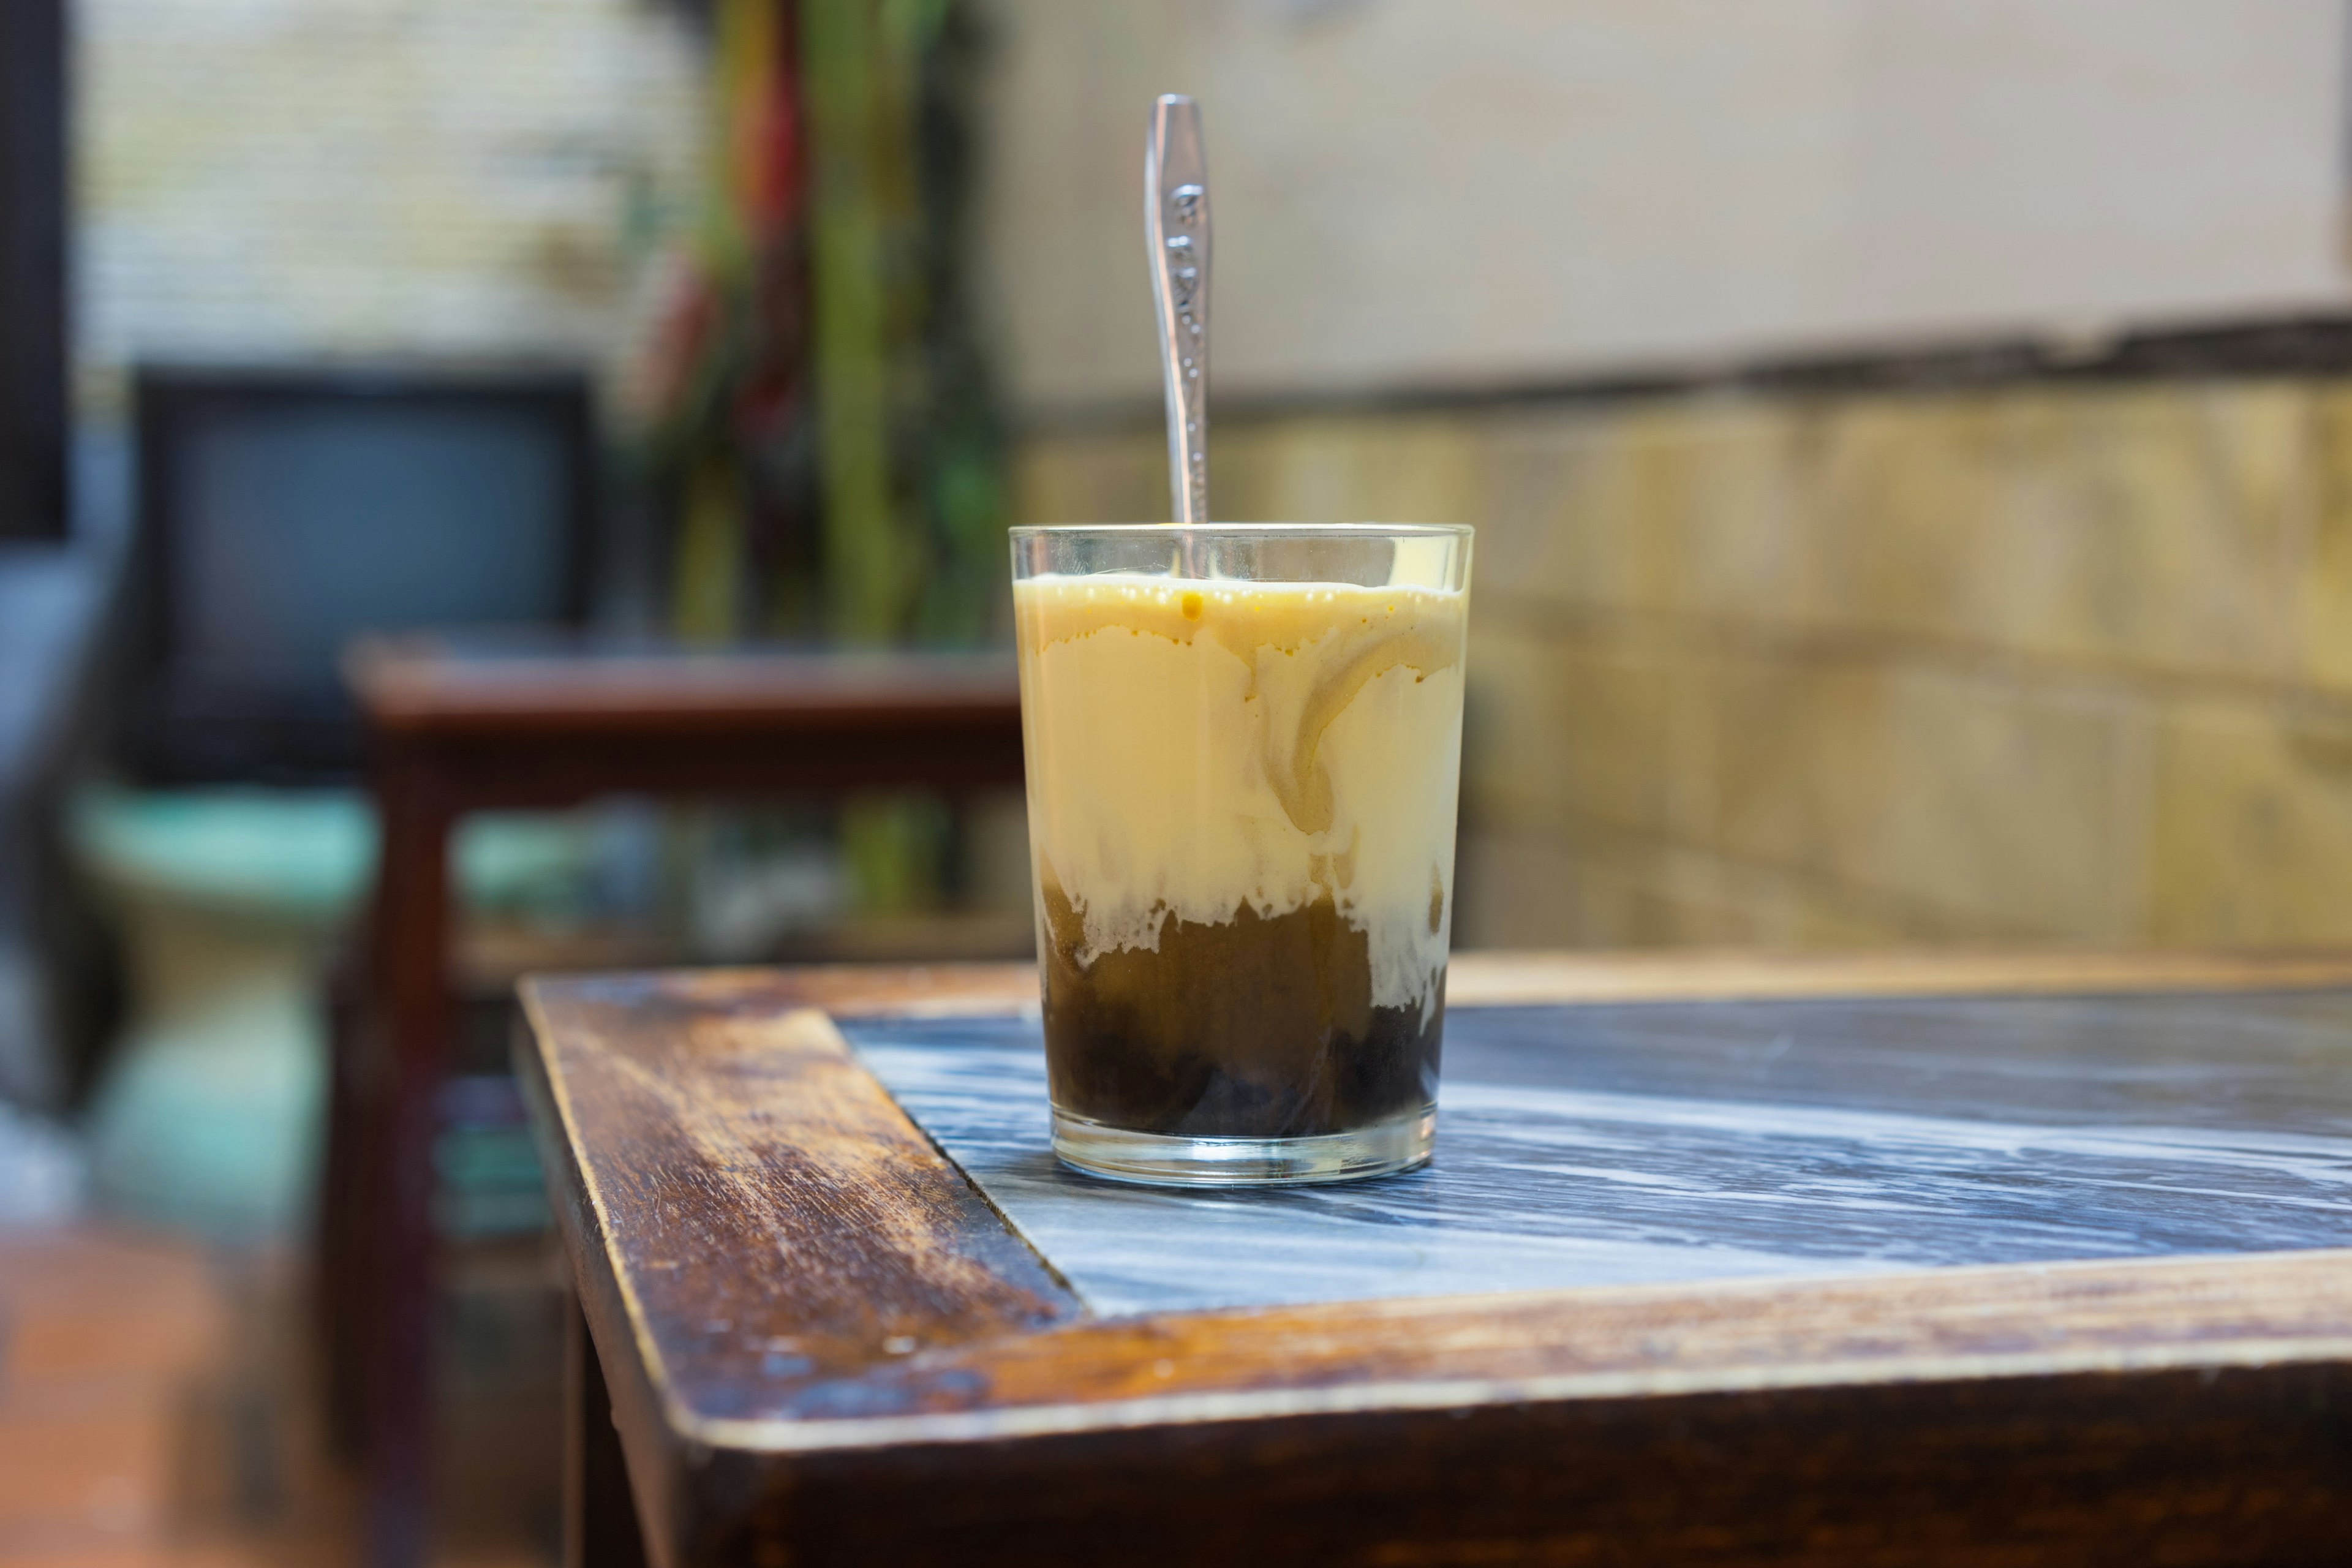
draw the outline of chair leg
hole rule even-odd
[[[356,1243],[364,1234],[366,1210],[361,1184],[363,1130],[361,1063],[357,1060],[359,1019],[352,978],[340,968],[331,984],[329,1083],[320,1196],[315,1228],[312,1287],[313,1340],[319,1350],[327,1436],[337,1458],[351,1464],[364,1454],[367,1379],[365,1315],[372,1294],[364,1276],[365,1248]]]
[[[383,1022],[389,1071],[371,1102],[367,1194],[371,1206],[373,1300],[369,1409],[369,1551],[372,1568],[418,1568],[425,1552],[432,1412],[432,1327],[436,1300],[432,1160],[452,1018],[448,976],[448,846],[450,821],[424,763],[404,758],[379,770],[377,795],[383,829],[370,993]]]
[[[608,1391],[593,1341],[575,1296],[568,1310],[563,1568],[646,1568],[647,1560],[618,1435],[613,1421]]]

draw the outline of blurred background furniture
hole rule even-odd
[[[140,518],[132,560],[131,700],[122,716],[125,752],[142,778],[177,782],[350,782],[362,764],[362,727],[336,664],[346,642],[362,630],[580,626],[589,609],[600,486],[587,382],[579,373],[492,373],[395,368],[342,370],[149,368],[136,384]]]
[[[72,818],[76,850],[126,938],[130,1023],[96,1089],[89,1134],[99,1194],[116,1211],[225,1239],[281,1236],[309,1213],[327,1073],[320,975],[374,874],[377,826],[358,790],[362,729],[338,675],[338,651],[354,634],[435,626],[576,627],[586,613],[598,490],[586,383],[577,373],[402,368],[149,368],[136,379],[138,499],[125,569],[112,784],[85,793]]]
[[[105,574],[96,551],[57,543],[0,543],[0,1099],[54,1110],[70,1098],[82,1052],[64,1047],[96,1024],[104,1001],[58,983],[79,969],[67,951],[86,940],[58,832],[68,763],[76,741],[86,734],[103,619]]]
[[[349,659],[350,681],[371,733],[371,781],[384,836],[361,1024],[338,1066],[322,1261],[329,1327],[343,1346],[341,1383],[361,1398],[370,1479],[372,1560],[391,1566],[416,1563],[425,1546],[436,1246],[433,1150],[442,1121],[454,1029],[450,835],[467,815],[499,808],[569,806],[604,796],[806,796],[915,785],[954,795],[1017,783],[1023,775],[1017,686],[1010,657],[622,651],[426,641],[365,643]]]
[[[91,673],[103,620],[107,576],[101,552],[72,546],[67,302],[68,226],[66,14],[63,0],[28,0],[0,12],[0,1109],[12,1102],[54,1113],[71,1096],[80,1038],[102,1024],[104,1000],[76,982],[88,976],[74,949],[83,942],[56,834],[64,773],[75,736],[87,727]]]
[[[0,542],[30,539],[62,542],[71,520],[68,281],[68,236],[67,19],[65,0],[19,0],[0,12]]]

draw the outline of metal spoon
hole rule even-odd
[[[1209,521],[1206,467],[1208,309],[1211,228],[1202,137],[1198,108],[1189,96],[1160,96],[1152,110],[1145,174],[1146,215],[1165,390],[1173,521],[1193,525]]]

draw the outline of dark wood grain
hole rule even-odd
[[[824,1013],[666,1006],[647,986],[625,981],[547,986],[529,1002],[533,1026],[566,1041],[561,1076],[550,1083],[555,1112],[576,1141],[625,1126],[632,1130],[630,1160],[595,1163],[583,1172],[583,1196],[630,1300],[637,1333],[659,1360],[667,1393],[677,1412],[727,1415],[753,1409],[760,1392],[791,1388],[783,1407],[810,1415],[857,1414],[841,1375],[908,1359],[915,1352],[1045,1326],[1076,1314],[1077,1302],[855,1061]]]
[[[1132,1418],[1120,1401],[1197,1402],[1187,1409],[1277,1413],[1359,1404],[1355,1389],[1378,1381],[1394,1400],[1490,1403],[1530,1395],[1597,1397],[1950,1377],[2040,1375],[2178,1364],[2210,1366],[2328,1361],[2352,1352],[2352,1250],[2222,1258],[1941,1270],[1838,1281],[1749,1281],[1331,1304],[1097,1321],[921,1356],[892,1380],[908,1411],[1046,1412],[1074,1430]]]
[[[2316,1564],[2338,1562],[2352,1522],[2347,1487],[2352,1380],[2339,1365],[2041,1377],[1486,1404],[1430,1413],[1381,1405],[1340,1415],[813,1454],[763,1466],[730,1456],[739,1486],[756,1489],[731,1525],[670,1560],[837,1565],[1317,1563],[1365,1565],[1814,1565],[1818,1568],[2084,1568],[2195,1564]]]
[[[344,661],[352,689],[379,732],[446,735],[524,731],[567,735],[599,727],[642,736],[652,731],[682,734],[782,719],[797,726],[824,722],[850,731],[934,727],[1017,715],[1017,679],[1011,657],[913,653],[829,654],[743,651],[610,651],[595,647],[476,650],[426,639],[363,640]]]
[[[346,1209],[327,1215],[321,1255],[349,1270],[342,1298],[362,1326],[367,1354],[364,1444],[370,1475],[368,1527],[371,1560],[385,1568],[401,1568],[422,1560],[426,1526],[424,1501],[428,1462],[432,1310],[436,1260],[432,1212],[437,1095],[446,1072],[455,1005],[446,975],[451,920],[448,846],[457,817],[453,801],[430,767],[410,755],[389,750],[377,757],[373,779],[382,829],[381,862],[369,931],[372,1003],[355,1031],[352,1058],[338,1067],[354,1081],[344,1090],[362,1109],[351,1119],[358,1152]]]
[[[845,1056],[813,1000],[842,1015],[1005,1010],[1031,995],[1019,971],[932,970],[917,985],[887,972],[753,973],[531,984],[530,1063],[562,1216],[639,1491],[657,1563],[2328,1563],[2352,1533],[2352,1251],[1926,1270],[1853,1279],[1717,1283],[1090,1319]],[[1979,959],[1879,964],[1875,994],[2058,989],[2052,963]],[[2204,985],[2343,983],[2340,961],[2295,957],[2184,963]],[[1537,971],[1575,978],[1577,964],[1465,963],[1469,993],[1525,1003]],[[1661,994],[1689,995],[1772,966],[1729,956],[1680,977],[1643,965]],[[2150,961],[2078,960],[2088,990],[2116,990]],[[1630,983],[1597,962],[1581,972],[1588,989],[1622,1001]],[[1827,990],[1872,967],[1809,966]]]
[[[471,654],[428,641],[362,644],[346,661],[347,674],[378,752],[425,769],[461,810],[567,806],[603,795],[628,794],[751,797],[909,786],[960,791],[1019,783],[1023,775],[1017,686],[1011,660],[970,656],[764,654],[716,655]]]
[[[612,1394],[633,1468],[674,1478],[640,1490],[656,1542],[707,1532],[707,1494],[676,1476],[688,1451],[711,1452],[691,1434],[698,1419],[789,1411],[790,1418],[853,1419],[889,1395],[873,1373],[956,1345],[1035,1331],[1077,1316],[1080,1304],[854,1061],[824,1013],[673,1003],[647,982],[615,981],[530,988],[526,1004],[536,1033],[565,1043],[555,1064],[526,1057],[525,1082],[539,1104],[565,1229],[583,1250],[575,1261],[583,1304],[599,1345],[635,1346],[634,1388]],[[576,1153],[631,1128],[627,1160],[581,1162]]]

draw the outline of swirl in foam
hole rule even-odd
[[[1042,902],[1066,906],[1083,928],[1070,958],[1083,968],[1108,952],[1156,949],[1168,921],[1222,925],[1247,906],[1266,919],[1326,901],[1367,941],[1373,1007],[1434,1009],[1450,931],[1466,595],[1426,588],[1181,580],[1137,574],[1034,577],[1015,584],[1032,837]]]

